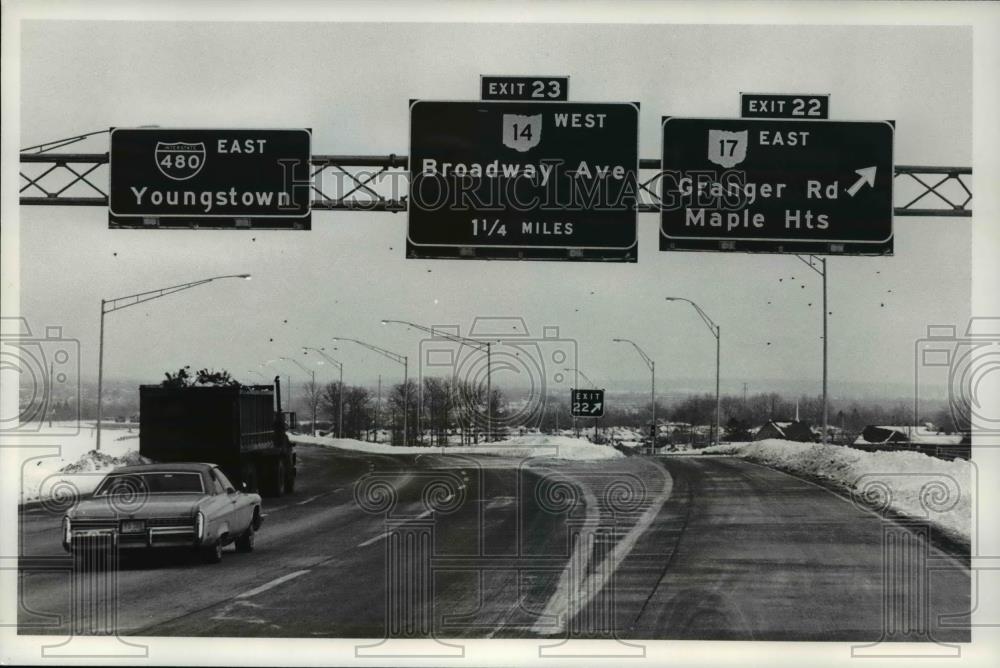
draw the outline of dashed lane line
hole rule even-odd
[[[244,599],[252,597],[269,590],[283,583],[310,572],[310,569],[299,570],[277,578],[255,588],[237,595],[235,599]]]
[[[359,544],[358,547],[365,547],[380,541],[389,537],[394,532],[388,531],[371,538]],[[428,509],[412,519],[414,520],[420,520],[430,515],[433,511]],[[446,503],[452,499],[454,496],[450,494],[441,502]]]

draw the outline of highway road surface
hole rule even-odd
[[[265,519],[253,554],[238,554],[228,547],[221,564],[202,564],[187,554],[126,555],[116,572],[76,575],[60,544],[60,516],[38,507],[20,512],[21,547],[20,633],[62,635],[116,631],[121,635],[402,638],[520,637],[652,639],[887,640],[968,641],[963,614],[970,610],[970,575],[960,561],[919,539],[923,528],[888,520],[808,481],[737,459],[720,457],[634,457],[597,463],[434,455],[392,457],[299,446],[299,481],[294,495],[264,501]]]

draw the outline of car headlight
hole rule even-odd
[[[199,510],[196,515],[195,522],[195,529],[198,540],[200,541],[204,539],[205,523],[205,517],[203,512]]]
[[[72,536],[71,533],[71,521],[69,516],[64,516],[62,524],[63,532],[63,542],[67,544],[71,543]]]

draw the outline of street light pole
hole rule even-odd
[[[111,299],[101,299],[101,306],[99,342],[99,355],[96,441],[96,450],[100,451],[101,443],[101,434],[103,415],[103,371],[105,318],[106,314],[169,295],[214,281],[231,278],[240,278],[246,280],[251,278],[251,274],[240,274],[236,275],[222,275],[162,288]]]
[[[721,441],[721,399],[720,395],[721,329],[707,314],[698,304],[689,299],[681,297],[665,297],[666,301],[681,301],[686,302],[693,307],[716,339],[716,379],[715,386],[716,402],[714,434],[714,444],[719,445]]]
[[[612,342],[622,342],[631,344],[646,364],[651,373],[651,393],[652,415],[651,446],[651,453],[655,451],[657,434],[656,406],[655,393],[655,361],[650,357],[633,341],[629,339],[617,338],[613,338]]]
[[[488,440],[492,438],[493,423],[491,377],[492,356],[491,351],[492,342],[472,339],[436,330],[433,328],[420,325],[407,321],[387,319],[382,319],[382,325],[392,323],[405,325],[428,333],[433,337],[440,337],[486,352],[487,362],[487,391],[486,402],[488,427],[487,432]]]
[[[291,362],[297,366],[306,373],[311,375],[310,396],[308,397],[311,408],[312,416],[312,435],[316,437],[317,402],[318,404],[317,393],[317,388],[315,380],[315,370],[307,368],[297,360],[293,358],[283,357],[277,359],[284,361]],[[289,401],[291,401],[291,395],[289,389]]]
[[[578,359],[574,355],[574,389],[578,389],[579,383],[579,376]],[[580,438],[580,431],[578,422],[577,418],[574,413],[573,418],[573,424],[576,438]]]
[[[357,339],[344,337],[332,337],[333,341],[347,340],[360,345],[402,365],[404,369],[404,380],[403,387],[404,395],[403,418],[403,443],[406,444],[408,421],[408,357],[383,348]],[[376,443],[377,441],[377,424],[376,426]],[[379,388],[381,392],[381,384]]]
[[[103,383],[104,334],[105,324],[106,307],[107,301],[102,299],[101,304],[99,343],[98,393],[97,408],[96,443],[96,450],[100,451],[101,445],[102,409]]]
[[[337,360],[326,354],[323,348],[316,348],[303,346],[304,354],[311,350],[317,353],[333,364],[337,366],[339,370],[338,412],[338,431],[337,429],[338,438],[343,438],[343,398],[344,394],[343,373],[343,364]]]
[[[828,440],[828,321],[827,286],[827,263],[826,258],[821,258],[811,255],[807,259],[798,255],[796,257],[812,270],[821,276],[822,282],[822,379],[823,426],[821,439],[821,443],[826,444]],[[815,266],[818,261],[819,267]]]

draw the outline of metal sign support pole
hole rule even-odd
[[[828,315],[827,292],[827,260],[824,258],[820,260],[822,268],[823,316],[823,429],[821,443],[826,444],[828,441]]]
[[[103,386],[103,368],[104,346],[104,338],[105,308],[106,300],[102,299],[101,304],[100,327],[99,350],[98,386],[97,407],[96,438],[96,450],[100,452],[101,446],[102,410]]]

